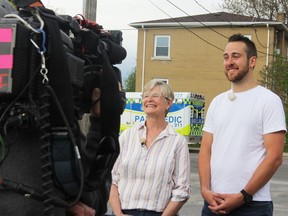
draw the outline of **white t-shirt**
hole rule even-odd
[[[213,99],[208,110],[203,130],[213,134],[212,152],[210,164],[211,168],[211,190],[215,192],[224,193],[237,193],[241,191],[247,183],[253,174],[255,170],[265,157],[266,152],[264,144],[264,139],[263,135],[277,131],[286,130],[285,115],[282,103],[279,97],[269,90],[261,86],[258,86],[245,92],[235,93],[236,99],[232,102],[228,97],[229,91],[222,93]],[[253,196],[253,200],[260,201],[271,201],[270,188],[269,182]]]

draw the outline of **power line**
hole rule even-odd
[[[253,25],[251,25],[252,30],[253,29],[255,33],[256,39],[260,45],[262,47],[266,49],[267,47],[262,44],[259,39],[257,31]],[[196,0],[194,0],[195,3],[199,5],[199,6],[210,14],[212,14],[211,12],[202,5]],[[234,26],[233,23],[232,23],[229,21],[226,22],[230,23],[232,27]],[[262,54],[267,54],[265,53],[264,53]],[[260,50],[259,52],[261,53]]]
[[[176,22],[185,29],[191,33],[195,36],[199,38],[201,40],[215,48],[221,51],[222,51],[224,50],[220,48],[206,40],[202,38],[197,34],[188,28],[173,17],[168,14],[159,7],[153,2],[151,1],[153,0],[149,0],[150,3],[152,4],[165,14]]]
[[[195,17],[191,16],[183,10],[169,0],[166,1],[168,2],[179,10],[186,14],[188,16],[201,24],[205,27],[210,29],[211,30],[227,39],[228,39],[228,37],[217,31],[209,26],[208,26],[202,22],[196,19]],[[254,30],[256,37],[256,39],[260,45],[261,46],[264,48],[268,48],[267,47],[263,45],[260,41],[258,37],[257,31],[251,24],[251,28]],[[197,4],[203,9],[209,13],[212,14],[211,12],[202,5],[196,0],[193,1]],[[233,25],[234,24],[228,21],[231,25],[232,27]],[[261,53],[260,50],[259,52]]]
[[[195,0],[193,1],[200,6],[200,7],[206,11],[211,14],[211,12],[199,3],[197,2],[199,1]]]
[[[165,0],[168,2],[179,10],[185,14],[189,17],[193,19],[197,22],[204,26],[205,27],[211,30],[225,38],[228,39],[228,37],[219,32],[212,28],[208,26],[202,22],[198,20],[194,17],[190,15],[176,5],[169,0]],[[197,1],[195,0],[197,3],[198,4],[200,5]],[[205,9],[202,5],[201,7]]]
[[[176,22],[185,29],[201,40],[215,48],[221,51],[223,51],[224,50],[220,48],[208,41],[204,39],[200,36],[184,25],[176,19],[164,11],[153,2],[150,0],[148,1],[169,17]],[[218,34],[227,39],[228,39],[228,37],[219,32],[212,28],[206,25],[202,22],[196,19],[195,17],[191,16],[183,10],[170,1],[169,0],[165,0],[168,2],[194,20],[199,23],[213,31]],[[260,45],[261,46],[264,48],[268,48],[262,44],[259,40],[257,32],[254,26],[253,25],[255,24],[247,25],[247,26],[253,29],[255,33],[256,37],[256,39]],[[209,13],[212,14],[210,11],[203,6],[196,0],[194,0],[197,4]],[[258,53],[274,57],[274,54],[271,54],[267,53],[257,50]],[[232,27],[235,25],[229,21],[226,21],[231,24],[231,28]],[[285,59],[287,58],[283,57],[281,57]]]

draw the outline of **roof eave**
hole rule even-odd
[[[219,27],[244,26],[242,27],[249,26],[275,26],[277,29],[282,30],[288,32],[288,28],[284,23],[280,22],[268,21],[270,22],[178,22],[180,23],[176,22],[165,23],[161,22],[157,23],[149,23],[145,22],[141,23],[134,23],[128,24],[132,27],[137,28],[135,29],[158,28],[165,28],[170,27],[172,28],[179,27]]]

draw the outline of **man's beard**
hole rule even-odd
[[[246,75],[248,73],[249,69],[248,65],[246,65],[246,67],[239,71],[236,75],[232,76],[229,76],[227,71],[225,71],[225,74],[227,78],[230,82],[236,83],[241,81]]]

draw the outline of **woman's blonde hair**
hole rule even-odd
[[[165,97],[166,100],[170,100],[173,101],[174,99],[174,92],[170,85],[162,81],[156,80],[152,80],[145,84],[145,85],[143,89],[142,94],[143,95],[147,92],[148,92],[154,88],[158,86],[160,87],[161,94]],[[167,109],[165,113],[165,116],[167,116],[169,109]]]
[[[174,92],[170,85],[162,81],[158,80],[152,80],[145,84],[145,85],[142,92],[142,95],[147,92],[158,86],[159,86],[162,94],[166,99],[174,101]]]

